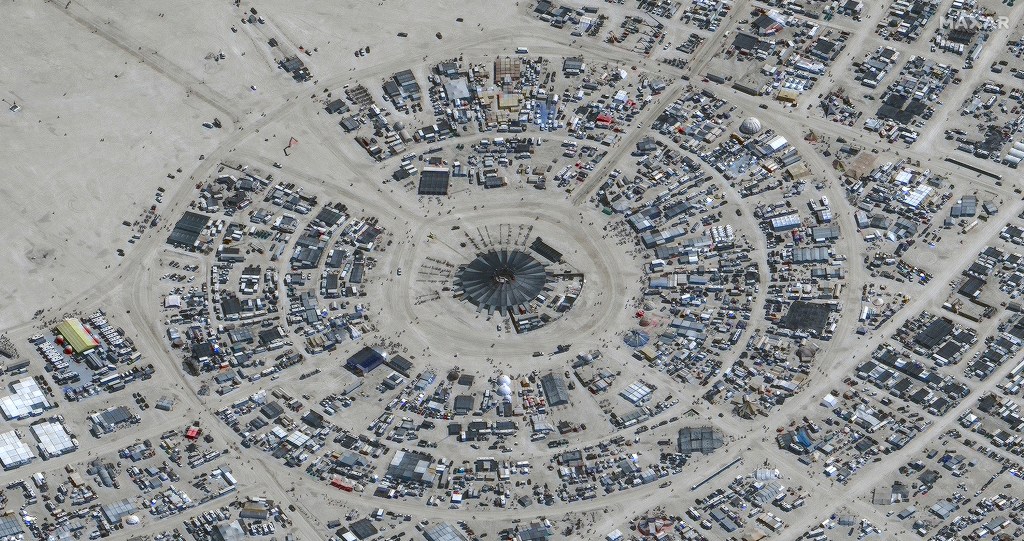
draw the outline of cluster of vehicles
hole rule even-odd
[[[192,283],[195,279],[194,275],[190,276],[178,273],[166,273],[161,276],[161,280],[168,280],[175,281],[180,283],[183,282]]]
[[[138,379],[145,380],[151,378],[155,370],[151,365],[144,367],[136,366],[125,372],[117,372],[113,365],[106,365],[93,373],[92,381],[78,387],[67,387],[63,389],[65,399],[72,402],[77,401],[105,392],[115,392],[122,389],[128,384]],[[53,373],[54,382],[59,385],[64,385],[79,382],[82,377],[77,373],[69,370]]]
[[[335,395],[329,395],[320,401],[320,404],[324,411],[328,415],[335,415],[339,409],[351,407],[352,403],[351,399]]]
[[[270,535],[276,532],[276,527],[273,522],[261,521],[254,522],[248,521],[245,524],[246,532],[251,536],[257,536]]]
[[[462,132],[468,132],[468,119],[465,113],[458,108],[447,107],[447,104],[451,102],[446,92],[440,76],[429,75],[428,79],[431,84],[428,94],[428,96],[433,112],[438,124],[443,124],[450,120],[453,131],[455,128],[455,124],[462,124]]]
[[[146,410],[150,407],[144,395],[138,392],[134,392],[132,395],[135,402],[142,411]]]
[[[174,261],[170,261],[166,264],[172,268],[179,268],[186,272],[194,272],[199,269],[199,265],[191,264],[182,266],[180,262]]]
[[[230,518],[230,510],[226,507],[222,507],[215,511],[209,511],[198,515],[184,522],[186,532],[192,535],[196,538],[200,538],[200,536],[209,536],[217,524]]]

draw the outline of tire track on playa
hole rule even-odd
[[[275,110],[246,127],[238,130],[222,143],[188,174],[187,181],[184,173],[177,178],[181,180],[169,195],[163,208],[158,209],[162,221],[158,227],[148,229],[141,240],[137,241],[133,249],[127,251],[116,267],[117,271],[97,281],[79,293],[69,295],[69,299],[78,299],[94,304],[100,297],[109,294],[122,284],[140,264],[146,258],[162,244],[178,216],[193,198],[196,182],[203,182],[211,172],[222,165],[222,161],[232,152],[236,146],[264,126],[277,120],[297,106],[300,101],[288,101]],[[4,332],[14,332],[38,327],[41,320],[33,319],[4,329]],[[62,306],[55,309],[63,312],[67,307]],[[43,315],[53,317],[49,313]]]
[[[154,71],[182,87],[188,92],[229,117],[232,123],[239,123],[243,116],[241,111],[230,105],[230,100],[195,77],[182,68],[162,56],[156,51],[152,51],[130,37],[117,26],[110,21],[103,22],[79,2],[70,2],[65,9],[53,0],[46,0],[56,10],[128,54],[137,59]]]

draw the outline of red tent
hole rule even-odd
[[[336,475],[332,479],[331,486],[347,492],[352,492],[353,488],[352,484],[347,482],[341,477]]]

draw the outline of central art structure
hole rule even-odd
[[[455,276],[454,284],[457,292],[461,290],[463,299],[476,306],[478,310],[486,310],[490,313],[497,311],[502,313],[529,304],[544,288],[550,278],[546,267],[529,254],[515,249],[496,249],[481,254],[468,264],[460,267]]]

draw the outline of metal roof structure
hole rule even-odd
[[[541,382],[545,395],[548,406],[556,406],[568,404],[569,400],[569,395],[567,386],[564,378],[557,374],[551,372],[541,377]]]
[[[374,525],[368,518],[364,518],[350,524],[349,529],[354,535],[360,539],[366,539],[378,533],[378,529]]]
[[[752,498],[755,502],[763,507],[776,500],[779,495],[783,493],[785,489],[782,484],[773,480],[764,484],[762,488],[755,492]]]
[[[127,407],[123,406],[119,406],[111,408],[90,416],[90,420],[101,429],[108,432],[112,431],[122,424],[126,423],[133,420],[135,416],[131,414]]]
[[[440,523],[424,531],[423,536],[428,541],[467,541],[467,537],[448,523]]]
[[[801,220],[798,213],[793,213],[776,217],[771,219],[770,221],[773,231],[778,232],[796,228],[801,225]]]
[[[940,500],[928,509],[937,516],[943,519],[947,518],[960,507],[955,503],[943,500]]]
[[[387,469],[387,474],[391,477],[400,481],[413,482],[432,483],[434,478],[433,474],[430,467],[431,461],[427,456],[412,452],[408,452],[399,450],[395,455]]]
[[[360,124],[355,116],[350,116],[342,119],[339,124],[346,132],[350,132],[355,130],[359,128]]]
[[[209,216],[200,214],[187,210],[175,225],[167,240],[169,244],[190,248],[194,247],[200,235],[210,219]]]
[[[811,228],[811,237],[816,242],[824,242],[838,239],[840,235],[840,231],[839,224],[832,224],[821,226]],[[821,211],[822,215],[830,211]],[[829,220],[831,220],[831,214],[829,214]]]
[[[386,359],[385,364],[396,371],[409,378],[409,374],[413,367],[413,363],[404,357],[396,354]]]
[[[72,451],[77,448],[63,424],[53,421],[34,425],[30,428],[39,443],[39,447],[44,457],[55,457]]]
[[[553,263],[561,263],[562,257],[562,253],[552,247],[546,243],[538,236],[531,244],[531,248],[544,258],[547,259]]]
[[[0,517],[0,538],[14,538],[20,534],[24,533],[21,521],[18,516],[12,513]]]
[[[828,247],[818,246],[809,247],[805,246],[794,249],[792,253],[792,261],[797,264],[806,263],[815,263],[824,262],[829,260],[829,251]]]
[[[924,185],[919,185],[906,193],[903,200],[903,203],[911,207],[916,208],[922,204],[930,195],[934,191],[932,187]]]
[[[387,358],[387,353],[380,349],[367,346],[352,355],[346,362],[346,367],[360,375],[365,375],[383,364]]]
[[[467,81],[463,78],[458,78],[445,82],[444,87],[449,101],[466,99],[470,99],[472,95],[469,89]]]
[[[211,538],[215,541],[242,541],[247,538],[244,530],[238,521],[236,520],[229,523],[225,522],[216,525],[211,533]]]
[[[420,87],[416,81],[415,76],[411,70],[407,69],[394,74],[393,79],[400,87],[404,95],[418,97],[420,91]]]
[[[108,521],[112,524],[118,523],[122,518],[135,512],[135,506],[127,499],[122,499],[122,500],[102,506],[102,511]]]
[[[553,533],[552,529],[545,524],[540,522],[532,522],[527,528],[521,529],[517,532],[516,536],[519,541],[546,541],[552,537]]]
[[[165,396],[160,397],[157,401],[154,408],[165,411],[170,411],[173,409],[174,401],[173,399]]]
[[[971,195],[965,196],[955,202],[950,209],[950,215],[952,218],[971,217],[976,216],[977,201],[977,197]]]
[[[329,102],[325,108],[329,114],[342,113],[348,112],[350,109],[348,105],[342,99],[338,98]]]
[[[30,447],[21,442],[16,431],[12,430],[7,432],[0,434],[0,464],[5,469],[11,469],[19,467],[32,461],[35,457]]]
[[[447,168],[431,167],[424,167],[421,173],[417,193],[420,195],[447,195],[450,181],[450,173]]]
[[[709,426],[702,427],[686,427],[679,430],[678,437],[679,452],[683,454],[688,454],[698,452],[709,454],[718,448],[724,445],[723,435],[715,429]]]
[[[549,280],[549,275],[545,266],[531,256],[522,251],[501,249],[481,254],[467,265],[462,266],[456,273],[455,284],[457,291],[461,290],[463,297],[480,309],[486,309],[490,314],[496,310],[503,312],[515,307],[527,304],[541,292]]]
[[[38,415],[52,407],[46,398],[42,390],[33,378],[27,377],[12,384],[13,394],[0,398],[0,410],[8,420],[19,419],[34,415]]]
[[[586,68],[582,57],[570,57],[564,59],[563,64],[563,71],[571,73],[580,73]]]
[[[635,405],[639,404],[651,396],[653,390],[642,381],[636,381],[619,393],[626,400]]]
[[[914,336],[914,342],[922,346],[930,349],[935,347],[953,331],[953,324],[951,320],[941,317],[937,317],[930,322],[927,326]]]
[[[456,414],[466,414],[473,410],[475,403],[473,396],[469,395],[460,395],[455,398],[453,408]]]

